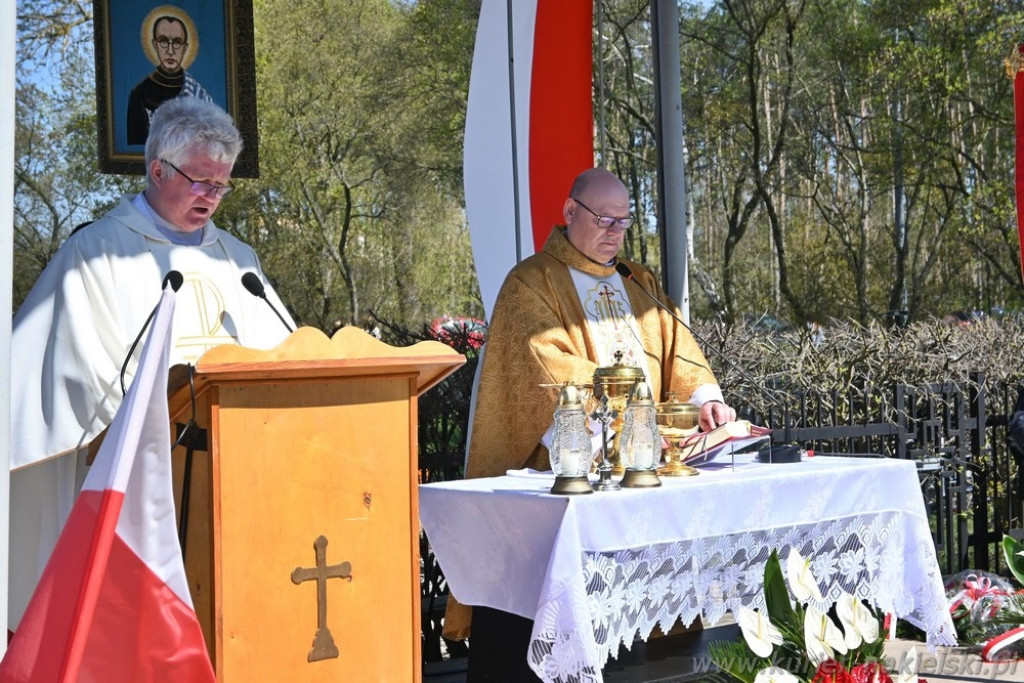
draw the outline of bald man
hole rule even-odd
[[[513,468],[551,469],[548,455],[557,393],[540,385],[566,382],[591,383],[596,368],[613,365],[619,352],[623,362],[641,368],[656,400],[667,401],[670,395],[700,407],[700,424],[704,431],[736,418],[736,412],[724,402],[720,386],[691,334],[638,288],[643,287],[671,310],[680,313],[651,271],[638,263],[622,260],[634,274],[634,281],[625,281],[615,269],[626,232],[634,224],[627,187],[613,174],[597,167],[582,172],[575,180],[563,207],[564,226],[555,226],[541,251],[516,265],[504,280],[491,319],[475,408],[466,473],[467,478],[498,476]],[[525,666],[525,657],[493,666],[502,657],[503,644],[486,642],[482,632],[471,640],[470,680],[486,676],[474,676],[475,661],[491,661],[490,671]],[[444,635],[454,640],[469,637],[469,614],[466,608],[450,600]],[[509,680],[532,680],[532,671],[520,669]],[[504,621],[499,629],[487,629],[508,640],[510,629]]]
[[[613,365],[618,352],[624,363],[642,368],[656,400],[667,401],[670,393],[701,408],[700,424],[707,431],[737,416],[724,402],[722,393],[703,355],[690,333],[640,290],[636,282],[624,281],[615,268],[626,233],[633,225],[628,190],[614,174],[595,167],[578,175],[563,206],[564,226],[555,226],[541,251],[516,265],[504,280],[491,320],[476,405],[466,477],[500,476],[510,469],[525,468],[550,469],[548,456],[549,434],[556,398],[556,393],[539,385],[569,381],[581,384],[591,382],[596,368]],[[642,286],[680,316],[676,306],[661,289],[658,279],[645,266],[624,260]]]

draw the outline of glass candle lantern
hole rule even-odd
[[[549,455],[552,469],[556,477],[551,493],[569,494],[592,493],[593,489],[587,478],[593,458],[593,449],[590,433],[586,426],[583,402],[578,389],[567,382],[560,391],[554,414],[554,435]]]
[[[622,459],[626,468],[621,485],[625,487],[652,487],[662,485],[654,469],[660,461],[661,439],[657,424],[656,410],[650,388],[645,380],[638,380],[632,388],[626,406],[620,448]]]

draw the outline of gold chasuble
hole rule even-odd
[[[507,470],[525,468],[550,469],[547,450],[539,441],[552,422],[557,391],[540,385],[569,381],[581,384],[591,383],[596,367],[612,364],[614,350],[624,350],[627,359],[635,353],[644,354],[635,361],[646,372],[654,397],[663,402],[671,390],[679,400],[687,401],[698,387],[717,384],[703,355],[690,333],[650,300],[632,281],[623,281],[612,266],[595,264],[570,244],[562,227],[555,227],[541,251],[518,264],[504,280],[491,320],[479,384],[466,473],[466,478],[502,476]],[[613,314],[593,309],[585,314],[571,268],[603,281],[588,299],[608,302],[607,294],[625,290],[632,313],[612,302]],[[653,274],[641,265],[626,261],[638,282],[673,310],[678,310],[665,294]],[[609,333],[599,349],[593,331],[609,327],[589,320],[608,319],[621,323],[621,334]],[[638,345],[633,338],[634,329],[641,335]],[[635,329],[628,318],[635,318]]]
[[[501,288],[490,323],[478,390],[466,471],[466,478],[500,476],[512,468],[550,469],[548,451],[539,441],[553,421],[557,391],[540,385],[569,381],[581,384],[591,384],[596,367],[609,364],[616,347],[641,355],[635,364],[645,369],[653,395],[660,401],[667,400],[670,391],[685,402],[700,388],[695,403],[722,397],[715,378],[691,334],[646,296],[633,281],[624,281],[611,265],[597,265],[576,249],[565,236],[565,227],[554,227],[542,251],[522,261],[510,271]],[[450,599],[443,634],[450,639],[463,639],[469,636],[470,610]],[[655,276],[641,264],[625,261],[640,284],[678,314],[678,309],[662,290]],[[635,324],[631,326],[627,309],[606,295],[625,290]],[[591,310],[585,315],[580,291]],[[573,277],[572,268],[591,278]],[[631,338],[635,330],[639,335],[639,344]]]

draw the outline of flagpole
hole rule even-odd
[[[13,178],[15,111],[15,50],[16,2],[0,3],[0,75],[0,129],[0,202],[0,273],[13,273]],[[11,365],[12,277],[0,277],[0,421],[0,471],[0,509],[9,510],[10,456],[10,407]],[[3,547],[8,549],[0,558],[0,612],[4,634],[8,629],[9,515],[4,514],[0,523],[0,538]],[[6,651],[8,638],[0,638],[0,658]]]
[[[679,37],[679,12],[676,0],[651,0],[652,36],[654,43],[654,69],[656,84],[656,123],[658,170],[657,214],[661,241],[664,289],[681,309],[683,319],[689,323],[688,256],[686,238],[686,190],[684,160],[683,119],[682,115]]]
[[[516,253],[516,263],[520,262],[523,258],[521,228],[519,178],[516,105],[515,90],[515,63],[513,13],[513,0],[507,0],[507,24],[510,125],[513,202],[513,212]]]

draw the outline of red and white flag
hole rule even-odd
[[[162,295],[134,380],[111,426],[0,667],[0,681],[58,682],[91,681],[203,682],[216,680],[190,596],[177,537],[173,498],[167,390],[168,352],[175,299],[169,286]]]
[[[478,24],[470,82],[464,144],[464,186],[468,224],[485,313],[489,318],[503,278],[518,261],[540,250],[553,226],[563,222],[562,208],[574,177],[594,164],[592,86],[593,0],[483,0]]]

